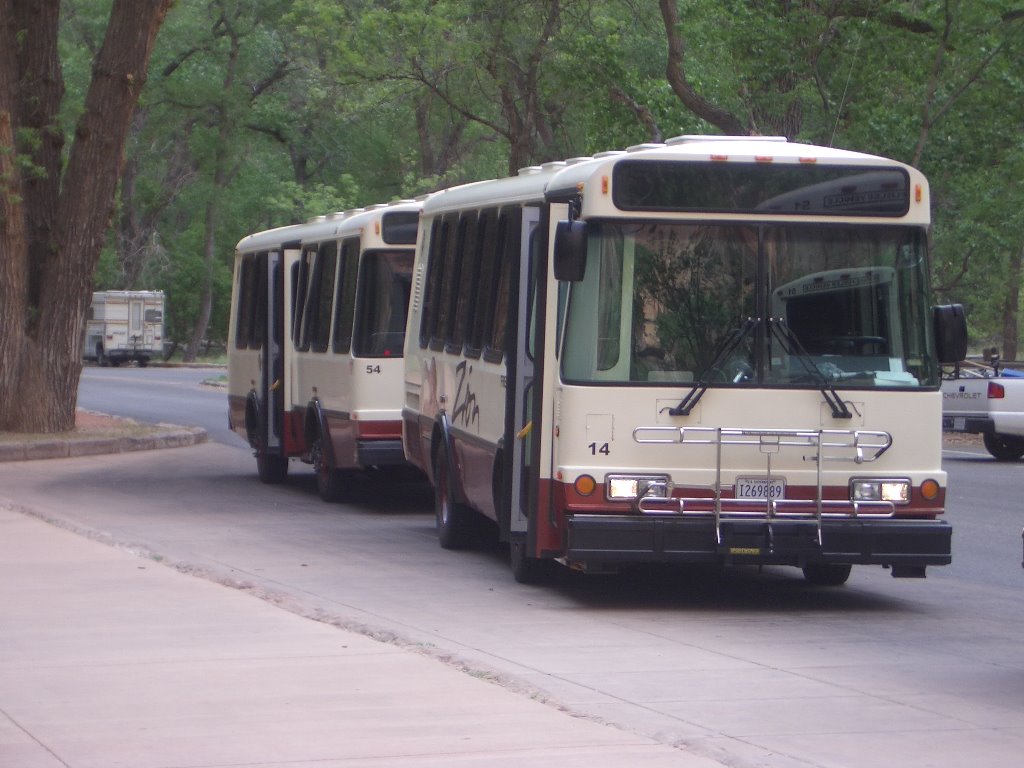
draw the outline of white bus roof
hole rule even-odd
[[[376,205],[366,208],[352,209],[315,217],[305,223],[281,227],[252,234],[241,239],[235,248],[240,252],[251,252],[270,249],[289,243],[294,244],[317,241],[357,233],[364,227],[371,225],[385,213],[400,212],[417,212],[423,207],[423,200],[405,200],[392,203]]]
[[[546,194],[568,192],[599,178],[611,164],[625,157],[631,158],[752,163],[812,163],[893,167],[906,169],[917,183],[926,183],[920,173],[900,162],[878,156],[842,149],[791,142],[782,137],[730,136],[679,136],[661,144],[642,144],[619,151],[603,152],[590,157],[583,157],[521,169],[517,176],[467,184],[447,189],[432,195],[423,208],[425,216],[474,206],[487,205],[519,204],[543,200]]]

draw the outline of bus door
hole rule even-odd
[[[531,503],[535,501],[535,491],[531,479],[534,474],[533,403],[534,365],[534,350],[540,348],[537,332],[537,271],[541,234],[538,229],[540,210],[535,207],[524,207],[522,212],[517,300],[515,311],[516,323],[514,365],[507,382],[513,413],[510,534],[515,537],[526,536],[529,526]],[[533,556],[533,546],[527,535],[527,554]]]
[[[284,396],[284,362],[283,358],[284,340],[284,260],[280,251],[270,251],[260,277],[261,282],[265,281],[265,290],[261,289],[258,294],[258,300],[265,303],[258,315],[262,321],[260,330],[263,341],[260,360],[259,400],[266,410],[266,416],[259,427],[265,432],[260,436],[270,455],[282,455]]]

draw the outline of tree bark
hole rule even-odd
[[[235,133],[228,106],[230,95],[235,79],[241,47],[240,38],[227,16],[222,16],[219,22],[220,28],[230,44],[223,86],[221,101],[214,110],[218,135],[214,156],[213,182],[210,196],[206,203],[204,221],[204,267],[201,274],[202,282],[199,310],[193,326],[192,337],[183,354],[184,362],[194,362],[207,333],[213,305],[213,275],[216,256],[216,233],[220,215],[220,200],[233,175],[228,170],[228,144]]]
[[[57,120],[63,89],[57,45],[60,0],[0,0],[0,184],[4,199],[0,207],[0,362],[0,430],[19,432],[58,432],[74,427],[85,311],[91,301],[92,277],[112,216],[114,197],[132,112],[142,88],[157,31],[172,0],[114,0],[103,44],[94,61],[92,79],[63,174],[61,170],[63,139]],[[19,173],[16,153],[33,165],[31,173]],[[19,135],[31,135],[35,140],[27,148],[18,146]]]
[[[1003,333],[1002,360],[1013,361],[1017,360],[1019,344],[1018,330],[1019,302],[1021,281],[1024,276],[1024,246],[1017,249],[1010,259],[1008,274],[1006,278],[1006,292],[1003,308]]]

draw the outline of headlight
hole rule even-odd
[[[905,479],[853,479],[850,485],[850,497],[852,501],[876,501],[891,502],[895,504],[907,504],[910,500],[910,481]]]
[[[609,475],[608,475],[605,477],[608,501],[632,501],[642,497],[652,497],[665,498],[669,496],[670,485],[668,476]]]

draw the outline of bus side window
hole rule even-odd
[[[332,306],[332,301],[334,294],[335,277],[337,262],[337,242],[330,242],[321,245],[318,253],[315,272],[316,276],[315,286],[317,293],[316,312],[311,337],[313,352],[326,352],[329,346],[331,328]]]
[[[448,232],[447,223],[440,218],[435,218],[431,226],[430,240],[428,247],[428,260],[426,284],[424,295],[419,341],[421,348],[426,348],[435,335],[440,297],[440,287],[444,264],[443,258]]]
[[[476,301],[476,279],[479,269],[479,262],[476,256],[477,215],[475,211],[470,211],[463,214],[460,220],[458,244],[459,280],[455,288],[454,316],[448,336],[447,351],[459,354],[463,350],[467,333],[467,320]]]
[[[451,329],[456,299],[455,290],[459,282],[461,244],[464,238],[464,230],[460,224],[458,213],[444,215],[444,221],[447,234],[443,259],[444,259],[437,301],[437,321],[431,339],[431,348],[440,350],[445,347]]]
[[[356,281],[360,248],[359,237],[345,239],[342,243],[341,254],[336,291],[333,342],[333,351],[337,353],[348,353],[351,347]]]
[[[238,285],[238,295],[235,344],[238,349],[248,348],[251,331],[251,305],[254,298],[253,293],[253,273],[255,268],[254,257],[251,253],[241,257],[239,264]]]
[[[308,320],[306,307],[308,300],[309,283],[311,276],[311,266],[315,252],[313,247],[303,250],[299,263],[298,281],[296,301],[294,312],[293,337],[294,345],[298,351],[307,351],[309,346],[308,335]]]
[[[466,344],[466,355],[479,358],[483,348],[485,329],[490,326],[491,318],[490,312],[493,308],[493,296],[499,237],[498,227],[499,221],[497,209],[492,208],[481,211],[478,218],[477,235],[477,249],[474,254],[474,259],[478,264],[470,311],[467,319],[468,337]]]
[[[260,349],[264,344],[267,321],[268,283],[268,255],[265,251],[256,255],[254,262],[254,267],[257,271],[255,301],[250,313],[248,341],[250,349]]]
[[[299,314],[299,299],[300,291],[298,285],[301,272],[300,267],[300,262],[296,261],[290,266],[291,278],[291,301],[290,308],[291,320],[290,333],[293,343],[297,343],[299,328],[298,330]]]
[[[513,271],[518,261],[520,247],[521,209],[517,207],[510,207],[502,210],[499,222],[499,230],[502,235],[498,241],[499,257],[498,269],[490,326],[489,344],[484,354],[486,359],[496,362],[501,360],[504,353],[509,314],[514,306],[511,295],[513,283]]]

